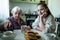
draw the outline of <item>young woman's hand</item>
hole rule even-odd
[[[44,17],[44,13],[42,14],[40,14],[40,18],[43,18]]]
[[[44,31],[44,27],[37,27],[36,30],[42,31],[43,29]]]

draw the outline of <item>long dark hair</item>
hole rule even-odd
[[[48,13],[46,17],[50,15],[52,15],[47,5],[47,3],[46,5],[44,1],[39,1],[41,2],[37,4],[37,6],[41,5],[46,9],[47,8],[48,9],[47,13]]]

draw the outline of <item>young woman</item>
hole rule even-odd
[[[34,23],[33,21],[32,27],[37,30],[44,32],[54,32],[55,31],[55,27],[56,25],[54,19],[54,18],[51,13],[46,4],[44,3],[38,3],[37,7],[38,11],[38,16],[36,20],[35,21]]]

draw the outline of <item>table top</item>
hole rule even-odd
[[[13,31],[16,35],[14,39],[15,40],[26,40],[24,36],[24,35],[21,30],[15,30]],[[36,30],[32,29],[33,31],[38,32],[41,37],[42,38],[38,40],[49,40],[49,38],[46,34]],[[52,40],[52,38],[50,39]]]
[[[15,40],[25,40],[24,35],[21,31],[22,30],[14,30],[14,31],[16,34]],[[32,31],[38,32],[41,36],[42,40],[49,40],[47,36],[45,36],[47,35],[43,33],[36,30],[34,30]],[[40,40],[40,39],[39,38],[39,40]]]

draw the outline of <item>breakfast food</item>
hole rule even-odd
[[[24,33],[24,38],[25,36],[26,40],[36,40],[41,38],[41,36],[36,32],[34,32],[30,30]]]

